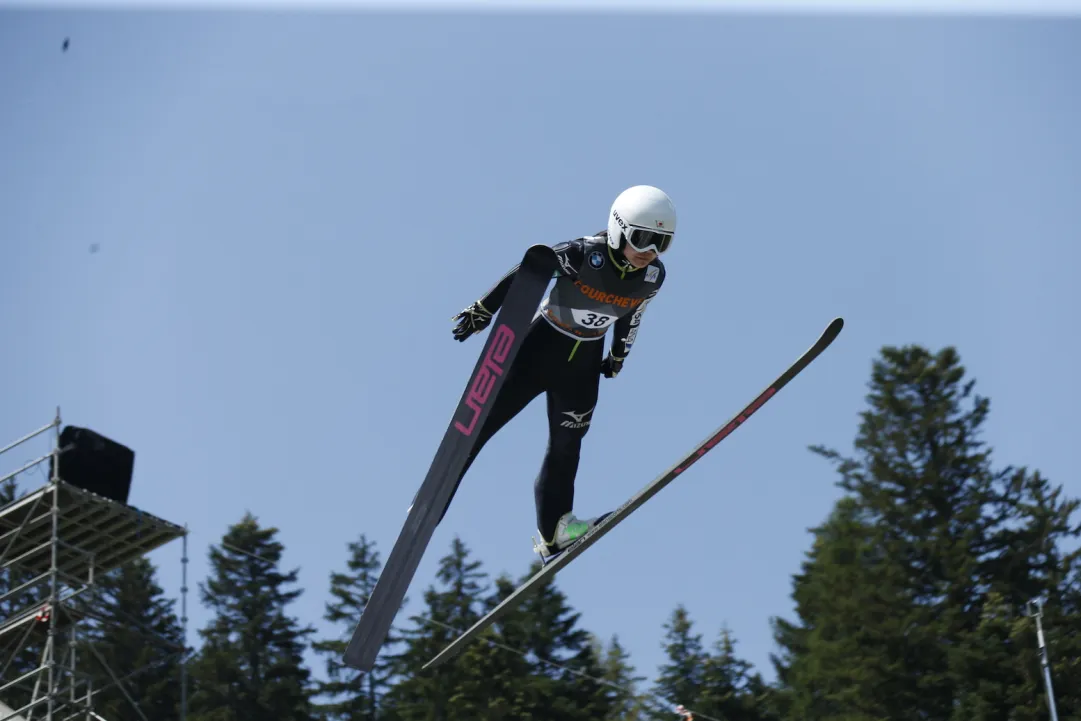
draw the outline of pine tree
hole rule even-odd
[[[1019,655],[1025,655],[1029,647],[1026,625],[1014,612],[1010,605],[998,593],[992,593],[984,603],[980,623],[975,630],[962,641],[958,672],[969,681],[960,690],[957,701],[957,716],[974,721],[1035,721],[1046,717],[1041,713],[1034,713],[1038,691],[1029,684],[1019,683],[1016,661]]]
[[[430,672],[422,672],[423,665],[479,618],[478,608],[486,574],[480,570],[481,562],[471,560],[469,550],[459,538],[454,537],[450,552],[440,560],[437,580],[443,585],[440,591],[433,585],[426,590],[424,597],[427,608],[418,620],[416,627],[402,631],[404,649],[389,657],[394,674],[401,679],[383,698],[388,719],[395,721],[447,721],[460,718],[485,719],[478,705],[483,700],[461,690],[468,685],[470,653],[476,654],[476,648],[469,649],[458,658]]]
[[[250,513],[225,533],[221,547],[210,549],[211,577],[200,586],[202,600],[216,615],[200,633],[205,642],[189,671],[194,684],[189,718],[193,721],[312,721],[310,673],[302,661],[307,638],[314,630],[300,626],[285,610],[302,592],[288,587],[296,583],[297,570],[283,573],[279,568],[283,547],[276,539],[276,528],[262,528]]]
[[[613,691],[611,695],[611,705],[604,721],[646,721],[648,706],[640,694],[639,686],[647,677],[637,675],[635,667],[631,662],[629,654],[622,645],[617,634],[613,635],[605,649],[597,648],[596,655],[603,658],[603,679],[611,684]]]
[[[491,626],[463,651],[459,665],[462,672],[459,689],[462,701],[468,699],[468,709],[477,719],[526,719],[539,718],[534,712],[554,692],[554,683],[548,676],[535,673],[536,663],[528,657],[528,644],[534,628],[521,606],[505,615]],[[515,590],[516,584],[504,573],[496,579],[491,593],[481,599],[478,605],[481,613],[487,613]],[[465,630],[464,623],[458,630]]]
[[[1061,589],[1070,562],[1059,551],[1064,539],[1078,535],[1069,520],[1077,502],[1066,501],[1038,475],[1009,467],[994,469],[989,448],[978,438],[989,413],[989,400],[975,394],[952,347],[935,354],[912,346],[885,349],[873,365],[866,408],[856,438],[854,459],[820,447],[811,449],[836,463],[845,495],[827,523],[816,532],[814,547],[793,586],[799,623],[775,622],[776,638],[783,651],[777,663],[786,715],[793,719],[969,719],[1011,698],[1020,698],[1023,681],[1000,648],[1028,597]]]
[[[1000,549],[987,564],[986,583],[987,589],[978,627],[962,641],[958,654],[959,697],[953,718],[977,721],[1043,721],[1048,713],[1033,620],[1028,615],[1028,601],[1038,597],[1047,600],[1044,612],[1045,636],[1054,670],[1059,718],[1081,717],[1081,610],[1078,581],[1081,576],[1081,549],[1064,552],[1061,541],[1077,534],[1069,519],[1076,507],[1076,501],[1062,501],[1060,490],[1052,490],[1039,473],[1018,472],[1013,478],[1006,525],[994,535]]]
[[[1045,636],[1049,649],[1051,669],[1058,713],[1061,721],[1081,721],[1081,565],[1075,554],[1072,559],[1071,571],[1051,596],[1051,601],[1044,609]],[[1028,659],[1021,659],[1023,673],[1029,676],[1040,674],[1035,650]],[[1030,623],[1026,630],[1030,639],[1034,637],[1034,624]],[[1048,714],[1042,700],[1038,711],[1044,718]]]
[[[735,650],[736,642],[729,629],[722,629],[714,645],[712,653],[706,658],[702,672],[702,690],[694,708],[702,714],[731,721],[762,721],[770,716],[766,708],[767,686],[759,674],[755,673],[751,664],[737,656]]]
[[[433,720],[466,718],[484,721],[502,719],[561,719],[567,721],[595,721],[609,717],[617,692],[604,682],[604,667],[595,652],[593,636],[577,626],[578,616],[568,605],[564,596],[550,584],[545,584],[465,648],[459,656],[431,672],[421,672],[420,667],[484,614],[513,592],[518,584],[503,575],[495,580],[493,591],[486,595],[479,562],[470,560],[468,549],[456,538],[448,555],[441,560],[438,578],[442,588],[430,587],[425,595],[427,608],[416,628],[405,632],[406,649],[396,657],[396,669],[403,679],[387,695],[387,721]],[[519,582],[536,570],[532,567]]]
[[[587,719],[591,721],[605,718],[616,703],[618,691],[602,681],[605,671],[602,658],[597,652],[593,636],[578,624],[580,616],[569,604],[565,596],[550,579],[537,586],[499,626],[501,637],[536,659],[529,672],[529,712],[536,718]],[[518,586],[540,570],[541,563],[535,560],[518,580]],[[514,585],[508,584],[488,602],[492,606],[514,590]]]
[[[694,624],[687,609],[681,603],[674,610],[664,627],[666,632],[663,646],[668,662],[663,664],[655,684],[654,694],[669,704],[681,704],[689,708],[695,708],[704,690],[703,674],[707,655],[704,649],[701,634],[694,633]],[[667,709],[661,718],[670,718],[671,709]]]
[[[598,648],[595,636],[587,632],[582,637],[581,644],[568,664],[569,672],[563,674],[562,683],[568,686],[566,695],[571,701],[573,712],[568,718],[592,721],[609,717],[624,694],[620,689],[614,688],[605,682],[604,675],[606,671],[605,658]]]
[[[909,597],[905,574],[890,563],[877,543],[875,529],[868,524],[855,500],[842,498],[825,524],[814,530],[815,542],[794,582],[793,596],[802,625],[774,618],[775,639],[783,652],[774,658],[781,689],[777,695],[778,711],[791,719],[866,719],[889,718],[889,709],[919,704],[920,661],[916,639],[906,640],[923,620]],[[897,653],[903,645],[909,653]]]
[[[99,579],[99,602],[95,604],[99,616],[87,636],[93,648],[81,652],[87,670],[94,670],[95,688],[103,690],[94,699],[94,711],[110,721],[139,721],[142,717],[113,681],[110,671],[122,680],[123,688],[146,718],[167,719],[178,717],[180,697],[180,667],[185,649],[183,631],[173,608],[176,602],[166,598],[156,579],[156,570],[148,559],[139,557]]]
[[[1050,716],[1036,638],[1035,622],[997,592],[991,592],[984,605],[981,623],[974,633],[965,638],[959,651],[959,670],[967,680],[960,694],[953,718],[977,721],[1043,721]],[[1077,588],[1068,580],[1055,596],[1057,602],[1042,609],[1044,634],[1050,658],[1052,680],[1058,715],[1063,721],[1081,719],[1081,610],[1076,601]]]
[[[325,619],[341,629],[345,635],[334,639],[326,639],[313,643],[313,650],[327,657],[326,666],[328,680],[318,684],[318,695],[331,699],[320,706],[320,711],[331,721],[375,721],[380,718],[381,699],[389,686],[391,675],[390,662],[381,658],[370,672],[362,674],[343,665],[340,660],[346,649],[348,634],[355,628],[375,586],[382,565],[374,543],[362,535],[357,541],[348,544],[347,573],[337,572],[331,574],[331,594],[333,601],[326,604]],[[391,648],[398,640],[393,629],[384,644],[385,648]]]

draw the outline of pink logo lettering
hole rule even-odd
[[[697,449],[696,454],[687,460],[687,462],[673,471],[674,474],[682,473],[695,462],[729,435],[776,393],[776,389],[771,386],[757,398],[735,418],[723,427],[718,433]]]
[[[502,365],[508,356],[515,337],[514,331],[502,324],[493,330],[494,339],[477,372],[465,400],[466,406],[473,411],[468,425],[464,425],[459,421],[455,421],[455,428],[468,437],[472,434],[482,409],[488,400],[498,376],[502,376],[503,370]]]

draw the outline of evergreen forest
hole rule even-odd
[[[185,649],[178,603],[164,596],[152,563],[140,559],[98,580],[100,613],[82,620],[75,645],[98,693],[94,709],[106,721],[194,721],[680,721],[674,706],[682,703],[698,721],[1042,721],[1051,718],[1031,602],[1039,598],[1058,719],[1081,721],[1081,570],[1078,503],[1037,469],[1004,464],[981,437],[991,409],[954,348],[884,347],[873,360],[850,452],[811,445],[806,462],[831,464],[841,493],[831,511],[810,534],[803,561],[790,580],[792,611],[787,618],[763,618],[776,642],[768,674],[740,658],[739,641],[728,630],[701,628],[685,607],[674,607],[663,629],[664,664],[652,678],[643,674],[617,637],[599,638],[584,627],[554,579],[449,663],[428,673],[419,670],[437,651],[513,590],[521,578],[491,577],[475,552],[456,539],[443,553],[436,579],[417,579],[411,592],[424,595],[420,616],[399,615],[374,673],[362,676],[339,663],[345,642],[380,572],[385,550],[362,533],[340,552],[341,566],[320,589],[298,587],[296,570],[283,568],[278,530],[244,514],[210,550],[210,574],[196,583],[188,599],[209,609],[210,621],[193,632],[192,647]],[[25,638],[0,638],[0,663],[7,663],[6,647],[23,644],[0,673],[0,686],[32,670],[48,637],[40,632]],[[335,633],[323,638],[290,608],[301,593],[326,595],[324,619]],[[0,616],[27,603],[17,564],[0,572]],[[15,684],[0,699],[17,709],[34,693],[30,684]],[[11,483],[0,490],[0,504],[30,489]]]

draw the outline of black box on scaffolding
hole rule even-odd
[[[132,480],[135,454],[133,450],[92,430],[73,426],[66,426],[60,433],[59,478],[67,483],[120,503],[127,504]],[[50,459],[50,479],[53,471],[53,459]]]

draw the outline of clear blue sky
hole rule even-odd
[[[1074,21],[592,15],[140,14],[5,12],[0,23],[0,445],[48,421],[59,404],[67,423],[88,426],[137,449],[133,504],[191,528],[190,585],[205,578],[207,547],[247,510],[281,530],[286,567],[299,566],[306,593],[291,611],[320,627],[329,573],[344,563],[346,543],[365,532],[388,554],[482,345],[452,341],[450,317],[485,291],[532,243],[552,243],[602,229],[611,199],[629,184],[650,183],[669,191],[681,216],[667,279],[620,378],[602,381],[601,402],[584,449],[575,505],[588,515],[616,506],[751,399],[839,314],[848,324],[833,348],[730,439],[559,575],[558,580],[588,628],[605,638],[618,633],[642,672],[652,676],[661,658],[662,625],[677,603],[686,604],[708,642],[727,624],[745,656],[771,679],[769,617],[791,612],[790,579],[838,493],[832,469],[805,449],[816,442],[850,450],[873,356],[883,344],[956,345],[994,408],[987,432],[999,462],[1034,466],[1081,496],[1076,470],[1081,241],[1081,25]],[[410,590],[414,611],[454,533],[492,570],[520,574],[532,560],[533,480],[547,440],[544,405],[537,401],[488,446],[464,483]],[[180,589],[180,542],[153,553],[170,596]],[[192,593],[191,634],[208,620]]]

